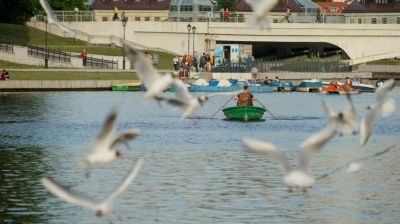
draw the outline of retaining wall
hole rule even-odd
[[[92,90],[90,89],[97,90],[111,90],[111,85],[121,83],[134,82],[131,80],[8,80],[6,81],[0,81],[0,91],[10,91],[17,90],[21,91],[36,90]]]

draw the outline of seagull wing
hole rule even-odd
[[[127,56],[130,60],[133,65],[134,65],[136,72],[138,76],[141,81],[142,82],[150,87],[159,79],[163,76],[154,68],[149,60],[138,50],[134,48],[125,42],[124,45],[124,49]]]
[[[173,83],[172,84],[172,88],[173,86],[176,90],[176,99],[187,104],[189,104],[193,98],[188,89],[186,85],[179,79],[174,79]]]
[[[326,112],[329,124],[333,124],[337,122],[338,118],[338,114],[333,111],[327,104],[325,101],[322,101],[322,104],[325,111]]]
[[[109,148],[113,149],[120,144],[126,143],[125,142],[133,139],[139,135],[140,133],[140,131],[138,130],[128,130],[126,131],[125,131],[116,138],[111,145],[111,147]]]
[[[287,158],[284,153],[279,150],[275,145],[262,141],[254,139],[248,138],[243,138],[242,141],[245,146],[252,151],[266,157],[270,157],[278,160],[281,164],[286,172],[290,172],[290,164]]]
[[[389,80],[385,81],[382,86],[378,87],[375,92],[376,99],[377,99],[379,105],[379,102],[383,102],[385,96],[394,88],[395,84],[394,78]]]
[[[309,163],[314,154],[320,151],[325,144],[332,138],[333,138],[336,133],[335,129],[335,125],[328,125],[327,127],[316,133],[307,138],[300,146],[299,159],[299,169],[305,172],[307,172]]]
[[[146,100],[151,98],[156,97],[162,92],[167,89],[167,87],[171,85],[173,81],[173,78],[171,74],[166,74],[164,75],[163,75],[156,80],[147,88],[146,93],[144,96],[145,101]]]
[[[370,136],[372,129],[372,124],[374,120],[377,113],[376,109],[377,105],[373,106],[361,120],[360,125],[360,145],[362,146],[366,144]]]
[[[82,196],[80,196],[65,187],[60,185],[50,178],[45,177],[41,179],[42,184],[53,194],[66,201],[67,202],[76,204],[90,208],[94,210],[96,210],[97,205],[92,199]]]
[[[246,0],[246,1],[251,7],[253,11],[253,13],[246,21],[249,27],[258,27],[262,28],[264,27],[268,27],[269,23],[267,16],[267,15],[278,2],[278,0],[258,1],[254,1]]]
[[[381,116],[384,117],[390,116],[396,109],[396,101],[392,98],[390,98],[384,102],[381,109]]]
[[[138,160],[131,171],[128,174],[123,180],[112,192],[103,203],[108,204],[112,202],[115,197],[116,197],[124,191],[134,179],[138,173],[142,165],[143,161],[143,159],[138,159]]]
[[[93,151],[97,151],[103,149],[107,149],[107,146],[110,146],[112,141],[113,133],[114,129],[115,131],[117,112],[115,111],[111,111],[113,112],[110,112],[106,119],[102,129],[98,134],[95,139],[94,139],[90,148]]]
[[[73,33],[73,31],[60,22],[56,17],[53,12],[50,6],[47,1],[48,0],[40,0],[40,3],[43,9],[45,10],[49,23],[53,23],[55,24],[65,31],[69,33]]]
[[[354,106],[353,102],[349,93],[345,95],[346,96],[350,104],[343,112],[343,122],[342,129],[343,133],[354,133],[357,129],[358,131],[359,122],[356,110]]]

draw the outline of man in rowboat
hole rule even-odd
[[[248,83],[243,86],[243,92],[237,95],[239,96],[235,97],[235,100],[237,100],[237,106],[253,106],[253,100],[255,100],[255,97],[251,94]]]

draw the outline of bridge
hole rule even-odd
[[[156,48],[182,55],[188,53],[192,54],[194,42],[195,51],[200,53],[212,50],[217,43],[236,43],[267,44],[271,46],[284,46],[280,49],[284,52],[294,47],[304,46],[315,52],[323,53],[325,48],[336,47],[344,52],[348,57],[350,64],[359,64],[380,59],[400,57],[400,24],[345,24],[323,23],[272,23],[270,29],[248,28],[245,23],[197,22],[190,24],[197,28],[195,34],[189,33],[186,27],[187,22],[139,22],[129,21],[126,26],[126,39],[139,45],[151,48]],[[92,43],[105,44],[112,42],[117,45],[121,45],[119,38],[123,38],[123,28],[120,21],[111,21],[107,22],[64,22],[67,26],[79,32],[79,38]],[[44,30],[44,23],[36,22],[30,25]],[[49,32],[56,32],[56,28],[52,27]],[[87,37],[83,38],[82,33],[86,33]]]

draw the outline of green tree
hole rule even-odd
[[[49,0],[49,3],[54,10],[68,11],[72,11],[76,8],[80,9],[78,10],[82,10],[86,9],[85,2],[85,0],[71,0],[67,1],[63,0]]]
[[[219,9],[222,8],[224,9],[227,8],[230,10],[234,9],[233,8],[234,2],[236,1],[230,0],[217,0]]]
[[[14,1],[6,0],[0,0],[0,23],[4,23],[23,24],[24,23],[37,13],[38,9],[40,9],[40,5],[38,0],[12,0]]]
[[[0,23],[4,23],[23,24],[27,21],[33,16],[43,11],[40,5],[39,0],[0,0]],[[85,0],[71,0],[67,1],[63,0],[50,0],[49,3],[54,10],[72,11],[76,6],[80,10],[86,10]]]

